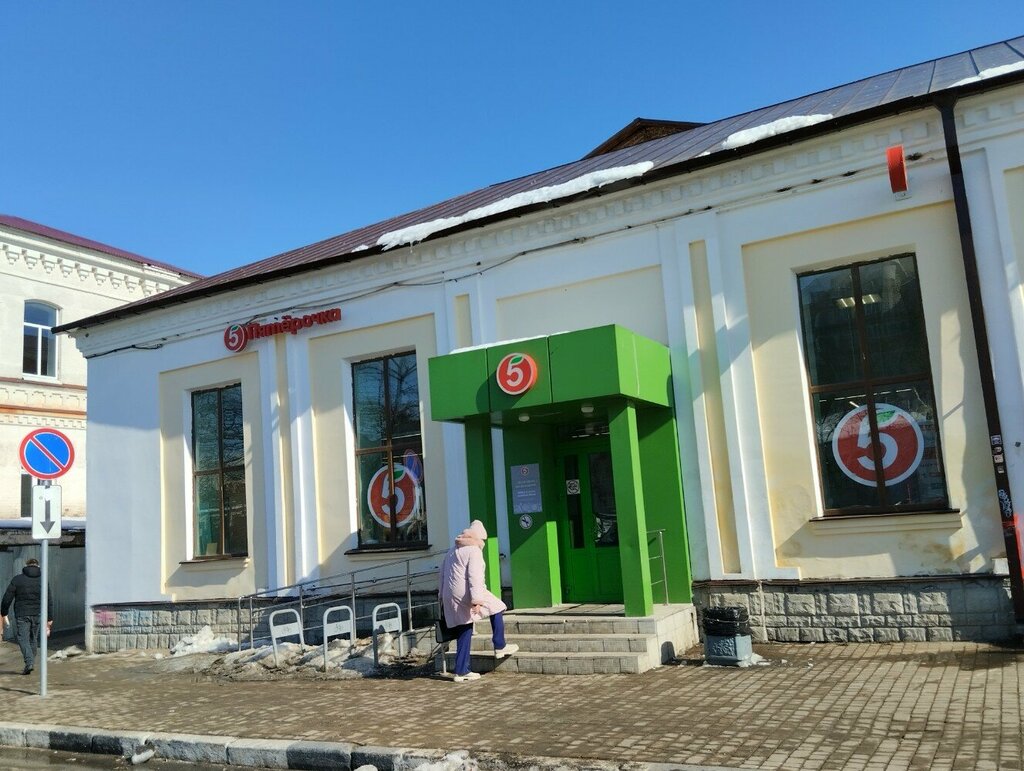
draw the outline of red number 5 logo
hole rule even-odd
[[[521,395],[534,386],[539,372],[535,360],[527,354],[519,353],[510,353],[503,358],[497,367],[496,378],[499,388],[506,393],[513,396]]]
[[[922,431],[914,417],[908,412],[894,405],[876,403],[876,422],[879,432],[878,438],[882,455],[881,464],[885,486],[890,486],[905,480],[917,470],[923,458],[924,443]],[[857,483],[874,487],[877,483],[877,473],[866,406],[861,406],[845,414],[836,427],[832,443],[834,456],[844,474]]]

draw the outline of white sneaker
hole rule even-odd
[[[503,648],[495,649],[494,654],[496,658],[500,658],[512,656],[514,654],[519,650],[519,646],[516,644],[506,644]]]
[[[480,679],[481,675],[476,672],[469,672],[462,675],[454,674],[454,682],[459,683]]]

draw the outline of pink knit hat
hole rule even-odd
[[[484,542],[488,536],[486,529],[480,520],[473,520],[466,532],[470,534],[477,539]]]

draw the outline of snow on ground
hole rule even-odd
[[[68,647],[55,651],[47,657],[49,661],[57,661],[86,654],[86,650],[77,645],[73,645]]]
[[[204,626],[196,635],[183,637],[171,650],[171,656],[179,656],[197,653],[214,653],[237,649],[237,641],[224,636],[215,636],[210,626]]]
[[[722,143],[723,149],[732,149],[747,145],[766,138],[833,119],[833,114],[812,114],[786,117],[761,125],[736,132],[728,136]]]
[[[376,243],[387,249],[421,241],[436,232],[469,222],[529,205],[547,202],[579,193],[625,179],[641,176],[653,167],[653,163],[648,161],[640,163],[591,172],[566,182],[516,194],[484,206],[473,209],[460,216],[441,218],[383,234]]]
[[[983,70],[977,75],[962,79],[951,84],[950,88],[964,85],[1024,69],[1024,61],[1021,61],[1013,63],[990,68]]]
[[[379,674],[390,669],[418,667],[428,664],[429,652],[413,647],[406,652],[407,643],[399,654],[397,638],[390,635],[380,635],[377,667],[374,663],[372,642],[370,638],[356,640],[352,646],[347,639],[335,639],[328,643],[326,673],[324,666],[324,645],[302,645],[290,642],[278,642],[276,660],[272,644],[237,651],[237,643],[225,637],[215,637],[208,626],[193,636],[185,638],[173,648],[169,659],[160,662],[161,654],[154,655],[158,666],[169,671],[186,670],[240,680],[258,680],[273,679],[294,674],[335,678],[361,677]]]

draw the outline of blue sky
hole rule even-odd
[[[924,2],[614,2],[578,0],[510,3],[178,0],[171,2],[4,0],[0,5],[0,92],[4,108],[0,126],[0,210],[199,272],[213,274],[487,185],[578,159],[636,117],[702,121],[721,118],[910,64],[1024,34],[1024,2]]]

